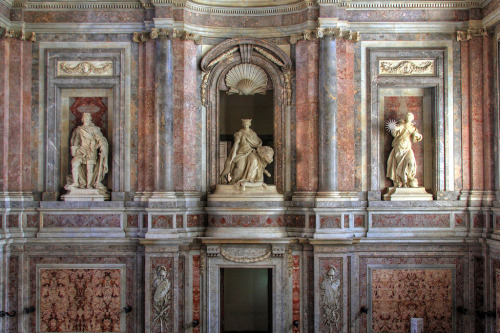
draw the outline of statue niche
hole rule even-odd
[[[287,124],[286,117],[291,100],[291,61],[288,55],[275,45],[265,41],[251,38],[238,38],[226,41],[212,48],[203,58],[201,64],[203,75],[201,90],[202,103],[207,109],[207,165],[209,191],[215,191],[222,186],[230,186],[232,191],[242,193],[244,188],[251,187],[253,193],[258,187],[261,192],[265,190],[264,175],[272,174],[274,191],[286,191],[291,184],[284,184],[287,166],[285,162],[287,153],[282,147],[287,147],[286,141],[290,139],[284,136]],[[238,120],[243,119],[253,119],[254,127],[260,136],[244,124],[242,129],[238,130]],[[268,103],[259,110],[251,107],[246,101],[253,101],[254,105],[261,103]],[[253,144],[248,139],[254,136],[265,143]],[[271,171],[264,170],[271,161],[275,165]],[[263,129],[264,123],[269,129]],[[269,90],[273,93],[265,95]],[[244,131],[247,135],[241,135]]]

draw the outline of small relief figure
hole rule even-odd
[[[323,322],[326,327],[328,327],[330,333],[331,332],[338,331],[340,325],[341,315],[341,294],[340,277],[336,270],[334,266],[331,266],[326,275],[322,283],[321,290],[322,288],[322,298],[323,318]]]
[[[101,132],[100,128],[96,126],[92,123],[92,119],[90,113],[84,113],[82,117],[83,124],[74,130],[71,139],[71,153],[73,157],[71,161],[72,171],[72,181],[65,186],[65,189],[70,190],[76,188],[85,189],[97,189],[107,193],[107,188],[101,183],[108,171],[108,142]]]
[[[271,175],[265,168],[268,164],[272,163],[274,152],[272,148],[268,146],[262,146],[262,141],[252,129],[250,129],[251,123],[251,119],[242,119],[243,128],[234,134],[234,144],[228,157],[225,162],[224,169],[220,175],[221,183],[227,182],[229,184],[233,184],[236,188],[244,191],[246,186],[262,186],[267,189],[267,185],[263,182],[264,174],[270,177]]]
[[[152,286],[154,288],[153,301],[153,307],[154,323],[160,323],[160,332],[164,332],[170,324],[169,314],[170,306],[170,294],[171,284],[167,276],[167,268],[164,266],[158,266],[156,269],[155,275]]]
[[[415,177],[417,168],[414,153],[411,148],[411,142],[417,142],[422,140],[422,136],[413,124],[414,116],[412,113],[406,113],[406,120],[400,120],[399,122],[391,121],[387,122],[387,128],[394,138],[392,144],[393,148],[389,156],[387,164],[387,171],[386,176],[392,180],[395,187],[410,187],[414,188],[418,187],[418,181]]]

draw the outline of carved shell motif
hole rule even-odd
[[[240,64],[231,69],[227,74],[225,80],[226,84],[229,89],[228,94],[233,94],[237,93],[243,95],[266,94],[267,80],[268,80],[267,75],[263,69],[258,66],[251,64]]]

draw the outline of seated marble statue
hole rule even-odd
[[[82,117],[83,124],[75,129],[72,134],[71,141],[71,153],[73,157],[71,161],[72,171],[72,182],[65,186],[68,191],[75,188],[86,189],[98,189],[107,192],[107,188],[101,183],[108,171],[108,142],[101,132],[100,128],[96,126],[92,123],[92,119],[90,113],[84,113]]]
[[[414,116],[412,113],[406,113],[406,120],[401,120],[397,123],[389,124],[388,128],[394,137],[392,144],[393,148],[389,156],[387,164],[387,171],[386,176],[392,180],[395,187],[418,187],[418,181],[415,177],[417,168],[414,153],[411,148],[411,142],[417,142],[422,140],[422,136],[413,124]]]
[[[233,184],[236,188],[244,190],[246,186],[260,186],[267,187],[263,180],[264,174],[271,176],[265,167],[273,161],[274,150],[268,146],[262,146],[262,141],[252,129],[250,129],[251,119],[242,119],[243,128],[234,134],[234,143],[230,153],[225,162],[224,169],[220,175],[221,183]]]

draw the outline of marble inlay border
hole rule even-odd
[[[36,320],[36,331],[40,332],[40,309],[41,302],[40,295],[41,285],[40,287],[41,277],[41,269],[94,269],[98,270],[107,269],[120,269],[120,282],[121,286],[120,290],[121,302],[120,308],[124,308],[126,305],[127,288],[126,283],[126,264],[36,264],[36,307],[37,311]],[[123,310],[120,315],[120,332],[126,332],[126,314]]]
[[[372,276],[373,270],[387,269],[390,270],[429,270],[427,269],[436,270],[451,270],[452,286],[452,323],[453,332],[456,332],[456,311],[453,311],[456,307],[456,266],[451,264],[439,265],[396,265],[372,265],[368,264],[367,267],[367,306],[369,310],[367,316],[367,333],[373,333],[372,324]]]

